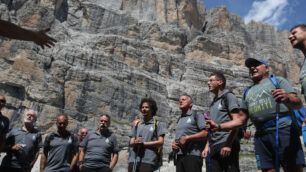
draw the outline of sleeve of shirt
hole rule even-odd
[[[79,147],[86,147],[88,142],[88,138],[90,134],[91,133],[88,133],[79,145]]]
[[[160,136],[165,136],[165,132],[164,131],[161,123],[159,121],[157,125],[157,128],[156,132],[157,130],[157,135]]]
[[[197,127],[201,130],[205,129],[205,120],[204,116],[201,112],[197,112],[196,115],[197,115],[196,119],[197,119],[196,123],[197,121]]]
[[[248,107],[246,102],[245,99],[242,98],[240,105],[240,109],[243,109],[248,110]],[[247,97],[247,96],[246,95],[246,97]]]
[[[113,140],[112,138],[113,142],[113,153],[116,153],[120,151],[120,149],[117,142],[116,136],[113,134]]]
[[[227,93],[228,107],[229,112],[233,111],[235,109],[239,109],[237,97],[233,94],[231,93],[229,93],[228,95]]]
[[[74,141],[73,144],[74,147],[78,147],[79,143],[78,137],[74,134],[71,136],[74,137],[73,140]]]
[[[15,145],[14,140],[14,135],[13,134],[14,130],[11,130],[6,136],[6,144],[9,146],[13,146],[14,143]]]
[[[40,148],[43,146],[42,141],[42,139],[41,132],[38,132],[37,135],[37,147]]]
[[[45,148],[49,148],[50,144],[50,141],[51,133],[47,134],[47,136],[45,138],[45,139],[43,146]]]
[[[279,87],[286,90],[287,93],[296,93],[296,92],[292,87],[288,80],[287,80],[282,77],[277,77],[277,80],[279,84]]]
[[[135,139],[136,135],[136,126],[137,128],[136,124],[132,129],[130,134],[130,138],[134,137]]]

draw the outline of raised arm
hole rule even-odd
[[[57,41],[51,37],[50,37],[45,33],[51,30],[50,29],[50,28],[44,30],[38,31],[33,31],[24,29],[14,24],[7,21],[1,20],[0,21],[0,35],[3,36],[13,39],[23,40],[26,41],[31,41],[40,46],[44,49],[44,46],[48,46],[46,47],[50,48],[55,45],[53,44],[57,42]]]

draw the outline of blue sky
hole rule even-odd
[[[276,30],[290,30],[294,25],[301,24],[306,24],[306,0],[201,0],[205,5],[207,9],[213,8],[217,6],[226,6],[230,13],[238,15],[242,17],[246,24],[251,20],[258,21],[262,21],[270,24],[274,26]]]

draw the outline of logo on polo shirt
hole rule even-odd
[[[32,137],[32,141],[35,142],[36,138],[36,136],[34,134]]]
[[[188,120],[187,119],[186,123],[191,123],[191,119],[189,117]]]
[[[218,106],[218,110],[221,110],[222,108],[221,101]]]
[[[151,125],[150,131],[153,132],[154,130],[152,126]]]
[[[70,145],[72,142],[72,140],[70,136],[68,142]]]
[[[104,141],[107,143],[109,143],[109,139],[108,138]]]

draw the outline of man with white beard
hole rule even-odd
[[[40,131],[39,131],[33,127],[37,119],[37,114],[34,110],[30,110],[25,113],[23,120],[23,127],[14,129],[7,134],[5,150],[7,154],[4,158],[1,165],[0,171],[21,172],[30,172],[38,157],[40,147],[42,147],[42,140]]]

